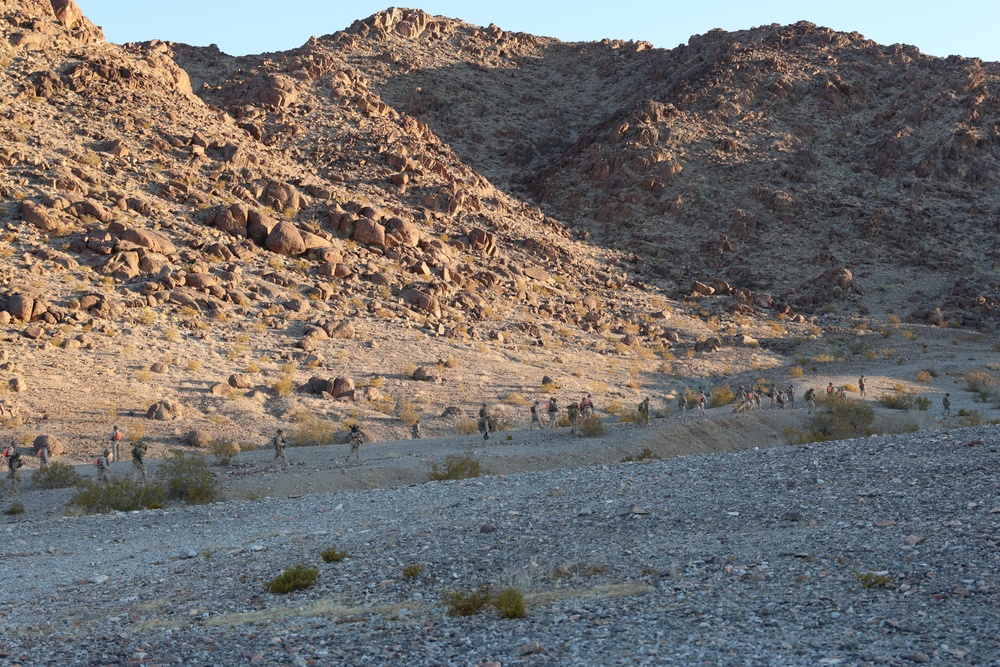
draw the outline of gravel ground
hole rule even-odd
[[[1000,664],[1000,432],[982,427],[673,459],[508,475],[389,489],[320,494],[102,516],[46,518],[3,525],[0,665],[833,665]],[[443,590],[469,591],[483,584],[521,589],[529,602],[525,619],[503,619],[492,609],[471,617],[450,617],[440,595]],[[300,562],[320,570],[315,587],[285,595],[266,593],[265,581]],[[350,554],[343,562],[324,563],[319,554],[331,546]],[[420,576],[406,578],[402,568],[422,563]]]

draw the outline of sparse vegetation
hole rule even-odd
[[[337,550],[334,546],[325,550],[321,553],[321,557],[325,563],[340,562],[348,558],[349,554],[345,551]]]
[[[312,413],[296,414],[296,425],[291,431],[287,440],[289,447],[318,446],[333,445],[339,428],[331,421],[321,419]]]
[[[730,405],[733,401],[735,396],[728,384],[712,389],[709,402],[709,407],[712,408]]]
[[[402,573],[405,578],[410,579],[416,579],[421,575],[424,569],[424,565],[421,563],[413,563],[402,568]]]
[[[892,576],[885,572],[863,572],[859,571],[854,574],[856,579],[866,588],[884,588],[889,587],[893,580]]]
[[[112,478],[106,483],[86,479],[79,483],[75,493],[68,503],[69,507],[84,514],[104,514],[116,511],[126,512],[130,511],[162,508],[166,506],[167,496],[165,488],[160,484],[139,484],[130,478]]]
[[[490,604],[492,597],[492,588],[488,585],[483,585],[476,589],[468,592],[458,591],[442,591],[442,600],[447,607],[449,616],[457,617],[477,615]]]
[[[53,461],[37,470],[32,477],[32,486],[42,489],[52,489],[67,488],[75,486],[83,479],[73,466],[63,463],[57,461]]]
[[[315,585],[318,578],[319,570],[307,567],[301,563],[292,568],[286,569],[279,575],[267,582],[265,586],[268,592],[275,594],[286,594],[294,591],[307,589]]]
[[[231,464],[236,455],[241,451],[240,445],[234,441],[226,440],[218,440],[212,443],[211,450],[213,455],[218,463],[223,466],[227,466]]]
[[[186,453],[182,451],[175,451],[173,456],[162,463],[156,475],[164,480],[164,486],[168,497],[174,499],[193,504],[200,504],[213,502],[219,494],[219,483],[209,468],[203,455],[195,453]]]
[[[581,433],[587,437],[598,437],[604,435],[606,431],[604,423],[595,413],[578,421],[578,427]]]
[[[620,460],[621,463],[636,462],[655,460],[660,459],[660,456],[647,447],[636,453],[627,455]]]
[[[25,506],[21,501],[13,500],[7,510],[5,510],[4,514],[9,516],[13,516],[20,515],[25,513]]]
[[[431,464],[431,470],[428,476],[429,481],[455,480],[479,477],[483,472],[480,463],[471,452],[464,455],[449,455],[445,457],[443,468],[434,463]]]
[[[524,618],[526,614],[526,607],[523,593],[519,590],[513,587],[509,587],[502,590],[492,599],[491,604],[495,607],[502,618],[509,619],[515,619]]]

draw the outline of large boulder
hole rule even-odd
[[[171,254],[176,251],[175,247],[166,235],[160,232],[134,228],[128,228],[122,236],[122,239],[161,254]]]
[[[164,399],[152,405],[147,411],[146,418],[162,421],[171,421],[181,419],[183,415],[183,408],[181,404],[170,399]]]
[[[66,451],[66,449],[62,442],[54,435],[43,434],[36,437],[33,443],[33,447],[34,455],[37,456],[42,449],[45,449],[50,458],[63,455]]]
[[[306,246],[298,229],[290,221],[281,221],[274,227],[268,235],[265,241],[265,247],[272,252],[288,256],[295,256],[303,254],[306,250]]]
[[[30,296],[22,294],[14,294],[8,299],[7,311],[13,319],[24,321],[29,321],[33,316],[34,299]]]
[[[238,373],[234,373],[229,377],[228,382],[229,386],[236,389],[250,389],[253,385],[253,380],[249,375]]]
[[[420,236],[419,229],[416,224],[409,222],[397,217],[393,217],[387,223],[386,228],[387,234],[393,237],[398,241],[400,245],[407,247],[418,247],[420,240]]]
[[[356,224],[354,232],[354,240],[359,243],[375,246],[385,246],[385,228],[379,223],[365,218],[361,218]]]
[[[338,377],[334,379],[332,394],[334,398],[347,398],[354,399],[356,387],[353,379],[345,377]]]
[[[211,433],[204,429],[193,429],[187,433],[186,440],[189,445],[198,448],[206,448],[211,447],[214,442],[214,438]]]

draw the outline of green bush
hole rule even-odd
[[[338,551],[334,546],[323,551],[321,554],[323,561],[327,563],[336,562],[341,562],[350,555],[345,551]]]
[[[415,563],[403,567],[402,572],[403,576],[408,579],[414,579],[420,576],[425,566],[421,563]]]
[[[524,618],[526,614],[526,608],[523,594],[517,588],[506,588],[494,597],[491,603],[498,611],[503,618],[510,619],[515,619]]]
[[[660,456],[647,447],[634,454],[627,455],[621,459],[622,463],[652,460],[656,460],[661,458]]]
[[[32,477],[32,485],[42,489],[54,489],[67,488],[75,486],[83,479],[73,466],[59,462],[51,462],[37,470]]]
[[[967,391],[980,394],[992,392],[997,387],[997,381],[989,372],[983,371],[975,371],[968,373],[965,377]]]
[[[453,617],[470,616],[480,613],[492,600],[492,588],[488,585],[484,585],[475,590],[467,592],[457,591],[442,591],[442,599],[448,607],[448,614]]]
[[[713,408],[725,406],[731,404],[735,397],[735,396],[728,384],[721,387],[714,388],[711,392],[709,403],[709,407]]]
[[[456,480],[479,477],[483,473],[480,462],[471,453],[463,455],[447,455],[444,460],[444,468],[439,468],[436,463],[431,463],[431,470],[428,476],[430,481]]]
[[[794,445],[799,445],[825,441],[828,438],[821,432],[802,429],[791,427],[782,429],[782,434],[787,444]]]
[[[855,573],[855,578],[866,588],[884,588],[889,586],[893,580],[892,576],[884,572],[880,573],[872,572],[861,572],[859,571]]]
[[[927,411],[930,406],[930,399],[915,394],[911,392],[905,392],[894,394],[883,394],[878,400],[878,402],[889,409],[900,410],[914,410]]]
[[[578,426],[581,433],[587,437],[598,437],[604,435],[606,431],[603,421],[597,415],[593,414],[578,421]]]
[[[122,512],[149,509],[158,509],[166,507],[167,495],[165,488],[160,484],[140,484],[130,478],[114,478],[105,483],[87,479],[80,482],[75,493],[68,503],[69,507],[76,508],[84,514],[107,513],[118,511]]]
[[[168,497],[194,504],[212,503],[217,498],[219,491],[219,483],[209,468],[204,455],[199,454],[176,451],[171,458],[163,463],[157,473],[158,477],[163,478]]]
[[[875,419],[874,410],[867,402],[853,399],[834,399],[823,399],[817,411],[808,420],[810,429],[818,432],[828,440],[837,440],[868,436],[873,434],[873,427]]]
[[[298,590],[303,590],[312,586],[316,583],[319,573],[317,569],[305,567],[307,566],[300,564],[292,568],[286,569],[279,575],[267,582],[266,587],[269,593],[278,594],[286,594]]]
[[[240,445],[235,442],[227,440],[214,441],[211,447],[213,455],[218,463],[223,466],[227,466],[231,464],[236,455],[241,451]]]
[[[335,443],[335,438],[339,427],[331,421],[320,419],[313,414],[299,421],[291,432],[287,442],[290,447],[315,446],[331,445]]]
[[[618,415],[619,419],[619,423],[638,423],[638,412],[635,410],[621,410]]]

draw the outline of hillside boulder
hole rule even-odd
[[[289,256],[297,256],[303,254],[306,250],[306,246],[302,237],[295,225],[288,221],[281,221],[275,226],[267,236],[264,244],[267,249],[277,254]]]
[[[181,404],[170,399],[164,399],[151,405],[147,411],[146,416],[148,419],[152,419],[160,421],[171,421],[181,419],[183,415],[183,408]]]

